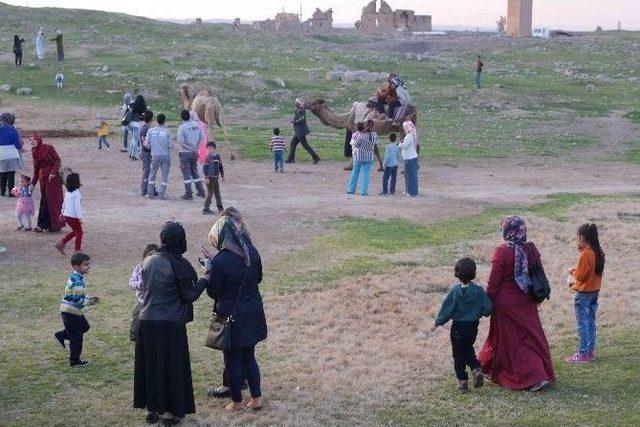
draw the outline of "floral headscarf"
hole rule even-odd
[[[527,229],[524,221],[521,217],[513,215],[503,219],[501,225],[503,233],[503,237],[509,246],[514,247],[515,253],[515,269],[514,274],[515,280],[518,286],[524,293],[528,292],[531,286],[531,282],[529,274],[529,262],[523,246],[527,243]]]
[[[297,97],[295,100],[295,102],[296,106],[302,108],[304,105],[304,99],[300,97]]]
[[[226,209],[222,212],[220,217],[213,225],[208,236],[210,243],[220,251],[224,250],[228,250],[243,258],[246,266],[249,267],[251,263],[249,250],[247,244],[251,242],[249,234],[242,220],[240,213],[237,209],[231,207]]]
[[[417,131],[413,122],[409,120],[403,122],[403,128],[406,134],[412,134],[413,136],[414,142],[416,147],[419,145]]]

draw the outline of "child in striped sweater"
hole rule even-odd
[[[283,155],[286,150],[286,144],[284,138],[280,134],[280,129],[276,127],[273,130],[273,136],[270,142],[270,149],[273,153],[274,157],[274,162],[275,172],[284,172],[283,161]]]
[[[83,313],[85,307],[99,303],[99,297],[88,297],[85,293],[85,287],[84,276],[89,273],[91,267],[89,255],[77,251],[71,258],[71,264],[74,270],[69,277],[63,295],[61,299],[60,308],[64,329],[57,332],[54,335],[56,339],[63,348],[65,348],[65,340],[69,341],[70,354],[69,361],[71,367],[79,367],[88,365],[90,363],[80,358],[82,350],[83,338],[83,334],[87,332],[90,327]]]

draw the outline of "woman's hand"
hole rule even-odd
[[[49,182],[52,182],[55,178],[57,175],[58,174],[53,174],[53,173],[49,175]]]

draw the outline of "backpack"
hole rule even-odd
[[[543,267],[541,263],[537,262],[529,266],[529,273],[531,281],[531,292],[532,296],[536,303],[540,303],[545,300],[550,298],[551,289]]]

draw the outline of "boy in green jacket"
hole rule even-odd
[[[489,316],[492,311],[492,303],[482,287],[472,282],[476,276],[476,263],[470,258],[462,258],[455,264],[455,277],[459,279],[460,283],[453,285],[444,300],[436,319],[432,330],[447,323],[449,320],[453,320],[450,333],[456,376],[459,381],[457,388],[461,393],[466,393],[468,389],[468,378],[466,367],[471,367],[475,388],[481,387],[484,382],[484,375],[475,354],[474,345],[478,331],[479,319],[484,316]]]

